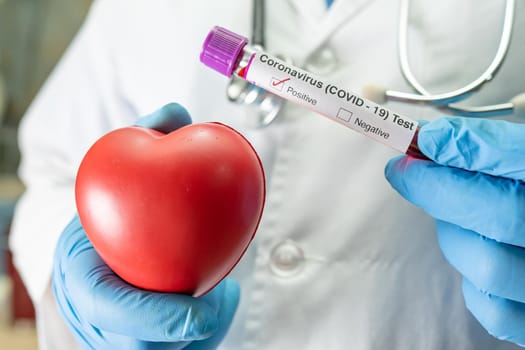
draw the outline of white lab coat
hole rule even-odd
[[[281,118],[268,128],[253,130],[242,125],[250,109],[227,102],[225,95],[226,78],[201,65],[198,58],[203,39],[212,26],[218,24],[250,36],[250,1],[105,0],[96,2],[82,30],[28,112],[21,126],[20,142],[23,158],[19,172],[28,189],[17,207],[11,243],[17,265],[39,310],[43,310],[50,299],[43,296],[49,281],[54,245],[60,233],[75,212],[73,193],[75,173],[84,152],[100,136],[114,128],[130,125],[135,119],[175,100],[188,108],[195,122],[220,121],[234,126],[250,139],[262,157],[269,183],[265,211],[255,240],[232,275],[240,281],[242,289],[240,306],[231,329],[223,345],[223,349],[418,349],[491,350],[516,348],[487,334],[465,308],[461,291],[461,277],[446,262],[439,249],[432,219],[397,195],[382,176],[385,162],[397,153],[388,148],[296,105],[288,104]],[[409,91],[398,68],[397,50],[398,0],[337,0],[327,13],[323,0],[268,0],[267,51],[291,57],[295,63],[357,92],[370,83]],[[418,0],[412,5],[410,20],[410,57],[415,74],[430,91],[438,92],[457,87],[477,77],[491,61],[498,43],[503,15],[503,1],[453,0]],[[469,101],[475,103],[504,101],[524,90],[523,63],[525,59],[525,3],[519,0],[513,43],[506,62],[496,79]],[[442,114],[429,108],[389,103],[389,107],[416,119],[432,119]],[[338,63],[329,72],[323,72],[322,51],[329,49],[334,53]],[[54,323],[47,315],[45,322]]]

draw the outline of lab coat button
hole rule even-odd
[[[304,261],[304,252],[296,243],[290,240],[287,240],[276,245],[271,252],[270,261],[270,267],[272,272],[279,277],[291,277],[301,271]]]
[[[322,75],[327,74],[333,72],[336,68],[338,61],[337,57],[333,49],[327,47],[323,47],[312,54],[308,59],[305,64],[305,69],[310,72],[315,74]]]

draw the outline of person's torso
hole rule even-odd
[[[383,176],[384,164],[396,153],[384,146],[300,107],[288,103],[278,119],[267,128],[249,129],[241,121],[249,116],[249,109],[228,102],[225,93],[227,79],[203,66],[199,61],[200,48],[208,30],[214,25],[221,25],[250,37],[251,1],[166,1],[133,1],[128,7],[129,15],[116,48],[116,65],[124,97],[141,116],[169,102],[178,102],[187,107],[196,122],[220,121],[235,127],[250,139],[262,157],[268,178],[268,194],[263,218],[254,242],[232,275],[242,283],[241,303],[233,325],[223,345],[223,349],[461,349],[478,350],[512,349],[513,345],[495,340],[482,329],[465,308],[461,292],[461,278],[446,262],[440,252],[431,218],[399,197],[389,186]],[[268,0],[267,5],[267,49],[272,53],[291,57],[296,63],[313,71],[320,68],[322,50],[331,50],[338,63],[323,76],[359,93],[364,85],[375,84],[410,91],[398,67],[397,44],[399,0],[354,1],[336,0],[329,12],[322,12],[322,0]],[[456,88],[474,79],[486,68],[496,51],[501,30],[504,2],[416,0],[411,7],[409,44],[414,73],[431,92],[440,92]],[[475,104],[504,101],[525,89],[525,79],[517,74],[525,61],[525,5],[518,1],[515,35],[508,58],[496,79],[471,100]],[[391,108],[415,119],[433,119],[443,114],[429,108],[389,103]],[[116,119],[114,127],[130,124],[131,120]]]

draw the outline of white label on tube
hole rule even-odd
[[[259,51],[252,56],[245,72],[246,79],[254,84],[286,99],[304,106],[348,127],[404,153],[406,152],[417,129],[417,122],[393,112],[373,102],[360,97],[355,94],[336,85],[328,82],[305,71],[292,66],[279,59]]]

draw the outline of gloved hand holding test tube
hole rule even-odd
[[[415,160],[403,155],[390,160],[385,169],[385,177],[394,189],[409,202],[419,207],[436,220],[436,230],[440,247],[445,258],[462,276],[465,305],[484,328],[495,337],[525,346],[523,327],[525,316],[525,285],[523,277],[525,269],[525,242],[523,209],[525,205],[525,170],[523,159],[525,159],[524,124],[499,120],[453,117],[440,118],[422,127],[418,145],[418,123],[292,66],[264,52],[252,50],[244,38],[216,26],[210,33],[205,42],[201,60],[209,66],[228,76],[234,74],[289,100],[304,106],[404,153],[425,160]]]
[[[209,33],[204,42],[200,58],[205,65],[229,77],[235,75],[288,100],[314,111],[403,153],[419,158],[426,159],[417,146],[417,138],[419,127],[417,122],[388,109],[299,68],[295,67],[276,57],[248,45],[248,39],[224,28],[216,26]]]

